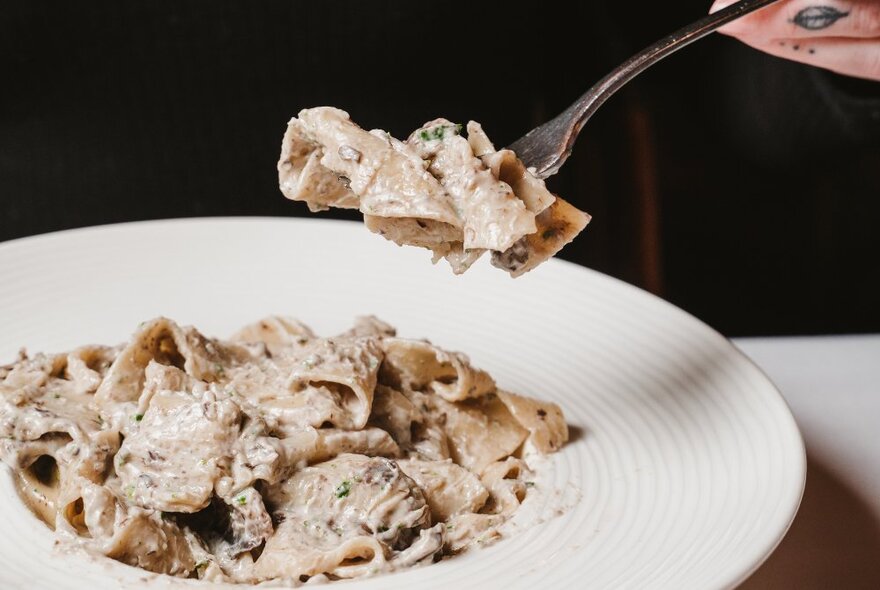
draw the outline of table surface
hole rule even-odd
[[[880,589],[880,335],[853,336],[735,339],[734,343],[760,366],[775,383],[788,401],[805,440],[808,460],[807,482],[801,508],[788,534],[771,557],[741,588],[750,590],[787,588],[810,589],[845,588],[849,590],[864,588]]]

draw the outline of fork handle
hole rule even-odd
[[[778,0],[741,0],[723,9],[708,15],[666,36],[630,58],[595,84],[577,100],[575,136],[584,124],[606,100],[628,82],[648,68],[676,51],[708,35],[722,26],[747,14],[777,1]]]
[[[658,41],[630,58],[592,86],[573,104],[555,118],[532,130],[509,146],[541,179],[556,173],[570,155],[575,141],[583,126],[608,98],[643,71],[669,55],[691,43],[706,36],[725,24],[778,0],[741,0],[740,1],[682,28]],[[551,144],[553,149],[541,149]]]

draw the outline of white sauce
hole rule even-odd
[[[120,347],[84,347],[67,354],[24,357],[0,370],[0,458],[19,473],[19,490],[31,509],[55,529],[62,546],[113,559],[155,573],[220,582],[303,584],[366,576],[427,564],[511,533],[537,489],[533,467],[541,453],[558,449],[569,436],[559,407],[498,390],[488,374],[472,367],[464,355],[440,350],[427,342],[395,338],[394,329],[375,318],[362,318],[348,333],[322,339],[292,318],[268,318],[240,331],[232,341],[218,341],[162,318],[142,324],[129,343]]]

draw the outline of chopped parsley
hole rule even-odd
[[[243,493],[235,498],[235,503],[239,505],[245,505],[247,502],[247,498]]]
[[[457,124],[452,126],[446,125],[440,125],[433,127],[419,130],[418,136],[422,141],[442,140],[445,136],[447,131],[449,131],[454,135],[459,135],[463,125]]]
[[[143,414],[139,413],[134,415],[133,414],[132,419],[136,422],[141,422],[144,416]]]
[[[526,481],[524,483],[527,488],[533,488],[535,487],[535,483],[532,481]]]
[[[340,499],[348,496],[351,490],[351,481],[345,480],[335,489],[335,495],[337,499]]]

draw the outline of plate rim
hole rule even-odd
[[[760,375],[781,402],[783,411],[778,416],[785,419],[790,444],[794,445],[799,452],[789,459],[798,462],[787,466],[797,477],[797,488],[794,501],[790,503],[784,525],[773,538],[764,543],[760,557],[747,568],[723,582],[726,587],[734,588],[747,580],[768,560],[785,538],[796,518],[803,499],[807,475],[807,458],[805,441],[790,404],[774,380],[731,339],[698,317],[661,297],[631,283],[592,268],[556,257],[544,263],[553,266],[567,266],[577,272],[585,272],[622,288],[647,296],[671,312],[685,317],[699,326],[708,336],[724,342],[735,355]],[[123,230],[128,227],[228,223],[278,223],[345,226],[351,228],[357,225],[364,227],[360,221],[333,218],[303,217],[297,216],[245,215],[225,216],[206,216],[156,218],[121,222],[111,222],[51,231],[15,238],[0,242],[0,252],[28,245],[33,242],[48,241],[84,234]]]

